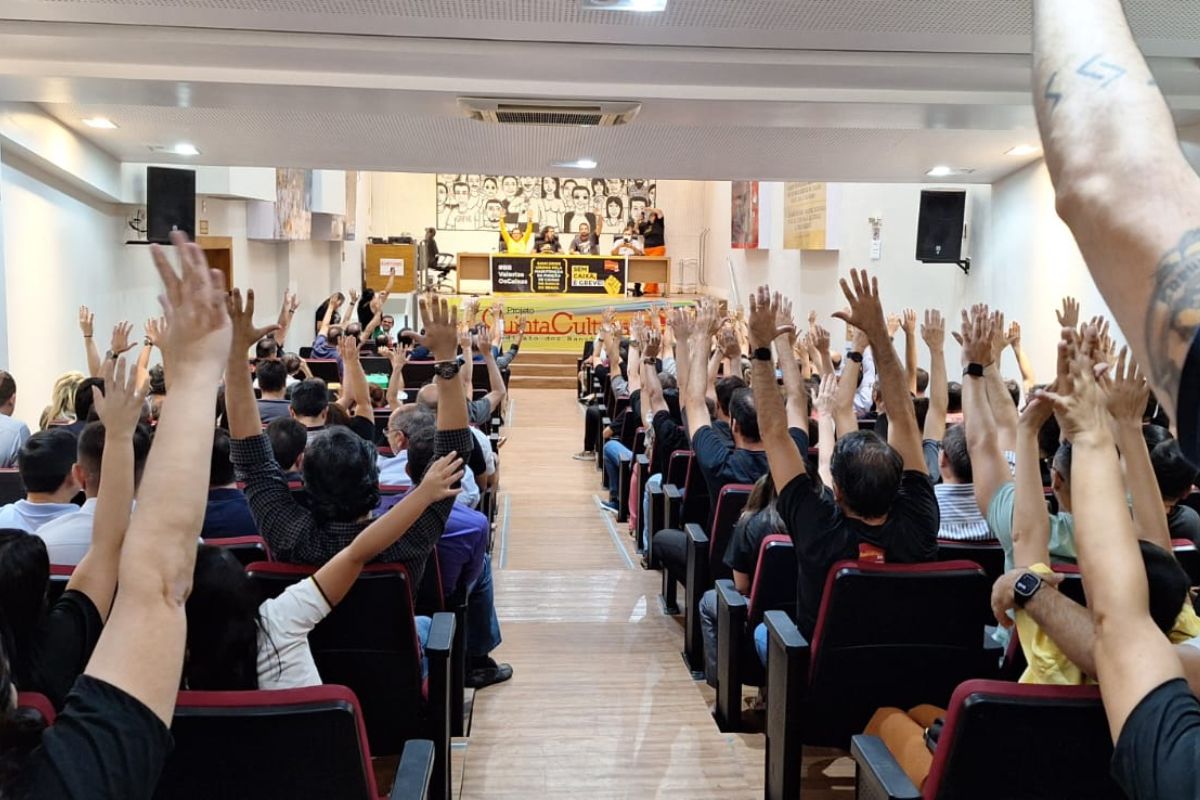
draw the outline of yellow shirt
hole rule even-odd
[[[532,241],[533,223],[532,219],[527,220],[527,224],[524,234],[518,239],[513,239],[508,229],[506,222],[502,219],[500,223],[500,232],[506,246],[506,252],[511,253],[527,253],[529,250],[529,245]]]

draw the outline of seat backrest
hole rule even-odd
[[[732,573],[724,561],[724,557],[738,520],[754,487],[746,484],[729,484],[721,488],[715,502],[708,530],[709,543],[708,560],[709,575],[714,580],[730,578]]]
[[[338,361],[330,359],[309,359],[304,362],[308,365],[309,370],[314,377],[322,379],[327,383],[336,383],[340,382],[340,375],[338,369]]]
[[[959,541],[938,539],[938,560],[944,562],[966,560],[976,562],[993,581],[1004,574],[1005,556],[1002,544],[997,540]]]
[[[397,563],[368,565],[340,604],[309,633],[309,644],[323,682],[349,686],[361,704],[372,751],[381,756],[401,753],[404,740],[417,737],[424,700],[419,643],[414,620],[413,589],[406,569]],[[313,567],[273,563],[248,565],[247,572],[264,597],[279,595],[287,586],[315,572]]]
[[[26,492],[17,469],[13,468],[0,469],[0,505],[10,504],[26,497]]]
[[[693,456],[689,461],[689,465],[685,481],[681,486],[684,492],[683,504],[681,516],[681,524],[696,523],[706,530],[711,523],[711,518],[715,498],[710,497],[708,484],[696,458]]]
[[[1098,687],[1027,685],[985,680],[971,680],[960,685],[954,691],[923,794],[924,798],[990,800],[1005,798],[1083,798],[1103,800],[1125,797],[1109,774],[1113,749]]]
[[[816,728],[828,731],[834,743],[848,741],[848,736],[861,731],[875,710],[888,705],[908,709],[923,703],[944,706],[960,681],[988,674],[983,648],[984,628],[991,621],[990,602],[991,582],[977,564],[966,561],[904,565],[846,561],[834,565],[828,575],[812,642],[808,695],[822,712],[813,714],[823,720]]]
[[[45,725],[49,726],[54,724],[56,717],[56,710],[48,697],[42,694],[33,692],[19,692],[17,698],[17,707],[23,709],[31,709],[40,715]]]
[[[663,484],[672,484],[681,488],[685,485],[693,456],[692,452],[687,450],[678,450],[671,453],[667,461],[667,471],[663,479]]]
[[[430,553],[415,599],[415,613],[424,616],[432,616],[435,612],[445,611],[445,588],[442,581],[438,550],[436,546]]]
[[[299,689],[233,692],[180,691],[171,730],[175,745],[167,760],[154,796],[163,800],[208,800],[212,798],[336,797],[354,800],[377,800],[377,791],[362,715],[354,694],[344,686],[321,685]]]
[[[645,442],[646,436],[644,427],[638,427],[635,431],[633,440],[633,444],[631,448],[633,455],[639,455],[645,453]]]
[[[1057,573],[1063,575],[1063,579],[1058,587],[1058,591],[1081,605],[1087,605],[1085,592],[1081,574],[1077,565],[1059,564],[1054,564],[1052,568]]]
[[[762,538],[748,605],[748,625],[751,629],[761,622],[765,613],[770,610],[782,610],[795,619],[798,570],[793,543],[787,534],[772,534]]]
[[[1192,586],[1200,585],[1200,553],[1192,541],[1185,539],[1173,539],[1172,544],[1174,555],[1189,577]]]
[[[217,546],[229,551],[244,566],[258,562],[268,562],[272,560],[269,547],[261,536],[253,535],[245,536],[206,539],[205,544]]]

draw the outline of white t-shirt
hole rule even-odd
[[[15,467],[17,463],[17,455],[25,442],[30,436],[30,432],[25,423],[6,415],[0,414],[0,467],[5,468]]]
[[[37,533],[45,542],[51,564],[77,566],[91,547],[97,498],[89,498],[79,510],[53,519],[38,529]]]
[[[278,597],[266,601],[259,606],[262,628],[258,640],[257,668],[259,689],[275,689],[298,688],[323,684],[307,640],[308,633],[333,610],[314,580],[308,578],[290,587]]]

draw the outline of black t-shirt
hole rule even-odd
[[[53,605],[30,639],[28,659],[23,659],[18,669],[17,686],[20,691],[38,692],[46,695],[56,709],[62,708],[75,681],[82,673],[103,629],[103,620],[89,596],[75,590],[67,590]]]
[[[724,563],[734,571],[753,576],[755,574],[762,541],[766,536],[785,530],[773,504],[750,515],[744,515],[736,524],[724,556]]]
[[[653,416],[652,425],[655,436],[654,446],[652,451],[650,468],[651,474],[661,474],[665,473],[671,454],[676,451],[689,449],[689,442],[686,430],[683,426],[673,419],[668,411],[660,410]]]
[[[1131,800],[1193,800],[1200,795],[1200,772],[1197,768],[1197,755],[1200,751],[1200,704],[1184,679],[1178,678],[1162,684],[1141,700],[1127,719],[1116,743],[1112,761],[1112,776]]]
[[[361,438],[373,444],[376,442],[376,437],[377,431],[373,420],[372,420],[357,415],[350,418],[347,424],[348,428]]]
[[[644,247],[647,248],[665,246],[665,221],[661,216],[639,223],[638,228],[639,232],[644,238]]]
[[[920,563],[936,560],[940,513],[932,482],[926,474],[906,470],[902,476],[899,491],[884,525],[872,526],[845,516],[830,492],[819,486],[808,473],[799,474],[780,493],[776,506],[794,543],[799,569],[797,600],[798,616],[797,625],[807,638],[812,636],[828,571],[837,561],[858,558],[860,541],[882,548],[888,563]]]
[[[1200,547],[1200,514],[1190,507],[1178,503],[1167,516],[1169,532],[1171,539],[1184,539],[1192,542]]]
[[[722,487],[731,484],[753,484],[769,471],[766,451],[753,451],[735,448],[732,438],[726,439],[710,425],[698,429],[692,439],[692,449],[708,489],[708,494],[714,503]],[[807,454],[808,448],[807,433],[797,428],[790,428],[789,433],[801,454]]]
[[[49,798],[132,800],[152,797],[173,742],[169,730],[148,707],[122,690],[103,681],[84,675],[79,677],[54,725],[44,731],[41,745],[31,753],[9,796],[17,800]]]

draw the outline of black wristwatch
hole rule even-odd
[[[1026,605],[1041,588],[1044,582],[1036,573],[1026,572],[1019,577],[1014,586],[1014,603],[1019,608],[1024,608]]]
[[[846,356],[849,360],[859,364],[863,364],[863,353],[856,351],[849,351]]]
[[[448,380],[455,378],[458,374],[462,365],[457,359],[450,361],[443,361],[437,362],[433,365],[435,376]]]
[[[984,375],[985,366],[979,363],[972,362],[965,367],[962,373],[964,377],[969,377],[982,378]]]
[[[753,350],[752,356],[754,360],[769,362],[773,361],[773,355],[770,347],[758,347]]]

